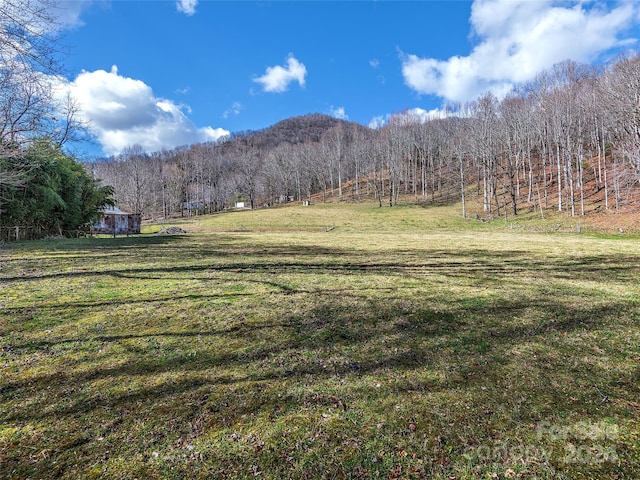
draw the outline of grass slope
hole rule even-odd
[[[457,478],[640,478],[640,260],[637,237],[570,233],[535,233],[539,230],[559,230],[536,220],[486,223],[460,219],[451,208],[400,207],[380,209],[365,204],[285,208],[207,216],[183,223],[188,235],[68,240],[5,245],[0,250],[0,478]]]

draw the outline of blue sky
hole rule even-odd
[[[95,147],[84,147],[86,155],[112,155],[135,143],[150,151],[216,139],[227,133],[265,128],[288,117],[318,112],[372,126],[381,126],[391,114],[409,110],[426,117],[449,103],[470,101],[489,90],[502,97],[513,85],[531,80],[541,71],[565,59],[594,64],[605,62],[622,50],[638,50],[640,34],[640,6],[637,1],[608,2],[535,0],[415,1],[270,1],[73,1],[61,2],[59,12],[66,25],[63,41],[71,53],[65,60],[66,78],[58,80],[62,90],[76,98],[84,119],[90,122],[96,139]]]

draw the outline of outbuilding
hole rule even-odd
[[[98,221],[91,227],[92,234],[102,234],[119,235],[139,234],[141,226],[141,218],[140,214],[134,214],[125,212],[116,207],[107,207],[102,210],[102,215]]]

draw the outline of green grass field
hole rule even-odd
[[[397,207],[334,204],[218,214],[178,222],[187,235],[155,236],[158,225],[147,225],[145,234],[136,237],[96,238],[5,244],[0,253],[0,478],[95,478],[100,479],[197,478],[333,479],[350,478],[453,478],[640,479],[640,236],[569,231],[577,223],[564,217],[543,220],[534,215],[486,223],[461,219],[453,208]]]

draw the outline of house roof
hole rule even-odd
[[[101,209],[102,214],[121,215],[131,215],[127,212],[125,212],[114,206],[106,206]]]

